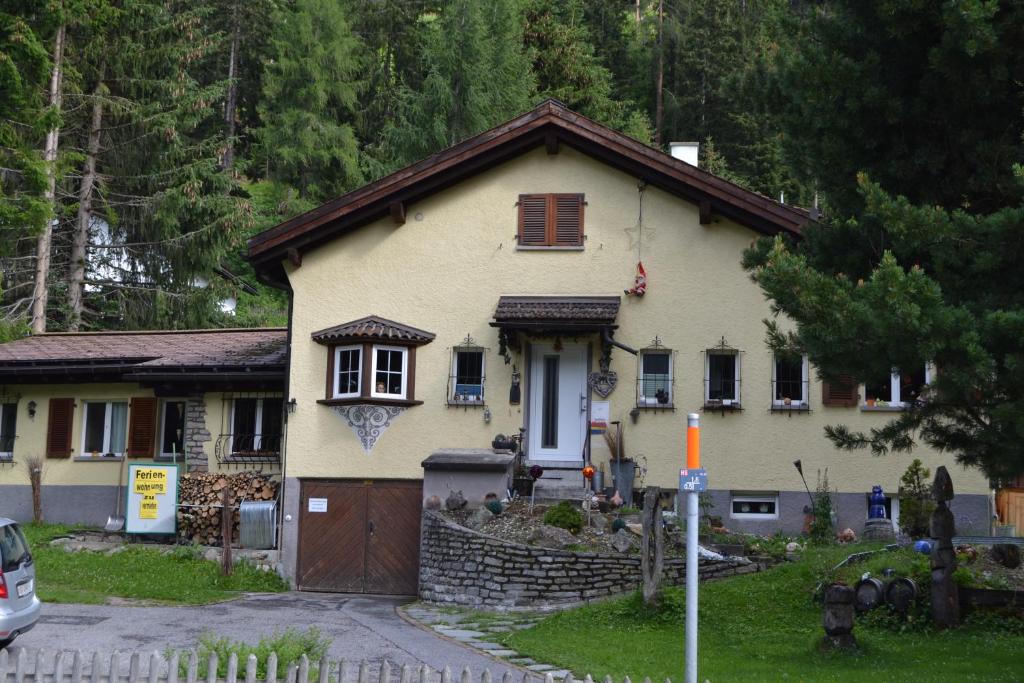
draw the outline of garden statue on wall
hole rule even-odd
[[[930,555],[931,567],[931,605],[934,624],[941,629],[954,627],[959,624],[960,616],[958,588],[953,579],[953,575],[957,567],[956,555],[952,540],[955,530],[955,522],[954,517],[947,504],[954,496],[952,481],[945,467],[941,466],[937,469],[933,485],[933,496],[936,502],[936,507],[931,516],[930,529],[935,546]]]

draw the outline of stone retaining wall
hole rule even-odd
[[[509,542],[465,528],[432,511],[424,509],[421,530],[419,597],[427,601],[480,607],[529,608],[562,606],[588,601],[635,590],[639,587],[640,556],[567,551],[535,547]],[[760,571],[764,566],[742,560],[700,560],[699,572],[701,580]],[[671,585],[685,584],[685,560],[677,557],[665,560],[665,581]]]

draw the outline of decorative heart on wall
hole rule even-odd
[[[603,398],[608,397],[616,387],[617,383],[617,373],[614,371],[607,371],[603,372],[593,372],[588,375],[588,384],[593,391]]]

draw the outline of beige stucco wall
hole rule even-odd
[[[406,208],[408,222],[401,227],[384,218],[306,254],[299,269],[285,263],[294,291],[291,391],[298,409],[289,419],[286,475],[298,477],[420,478],[422,458],[439,448],[488,446],[495,433],[517,433],[528,393],[524,372],[523,406],[509,406],[510,369],[498,355],[497,331],[488,325],[500,295],[617,295],[632,284],[637,260],[636,229],[639,209],[637,179],[564,147],[557,156],[536,150]],[[703,392],[703,351],[724,339],[741,352],[743,412],[727,414],[702,413],[704,461],[712,488],[744,490],[794,490],[802,487],[791,462],[802,459],[812,487],[816,469],[828,467],[831,483],[842,491],[868,491],[876,482],[893,491],[909,460],[905,454],[874,459],[868,452],[838,453],[822,435],[824,425],[840,421],[860,430],[883,424],[892,415],[821,406],[821,387],[811,371],[810,414],[770,414],[771,353],[764,342],[768,303],[740,266],[741,251],[758,236],[750,230],[722,219],[700,226],[696,206],[650,187],[644,193],[642,254],[650,285],[643,299],[623,298],[615,339],[634,347],[646,347],[655,336],[674,351],[675,412],[643,411],[635,425],[628,416],[635,404],[637,359],[616,348],[612,364],[620,382],[610,397],[612,419],[624,421],[628,454],[646,459],[648,483],[676,488],[687,412],[701,409]],[[327,348],[310,340],[310,332],[372,314],[434,332],[437,339],[416,351],[416,398],[425,401],[398,416],[368,455],[340,416],[315,400],[324,398]],[[519,193],[584,192],[587,200],[584,251],[516,251],[516,198]],[[493,420],[485,425],[481,410],[446,407],[451,349],[469,335],[486,348],[486,388]],[[986,482],[977,472],[950,467],[958,492],[986,492]],[[920,448],[914,453],[929,465],[952,464],[951,458]],[[515,354],[513,362],[523,371],[524,356]],[[594,368],[600,349],[593,338]]]
[[[128,419],[129,425],[131,418],[130,398],[153,396],[153,390],[131,383],[103,383],[99,384],[38,385],[9,386],[5,391],[18,397],[17,434],[13,455],[16,464],[0,464],[0,484],[28,484],[28,476],[24,463],[32,455],[44,457],[50,398],[74,398],[76,402],[72,428],[72,451],[70,459],[44,458],[43,482],[49,485],[116,485],[120,464],[118,459],[91,458],[87,461],[75,460],[86,454],[81,453],[82,444],[85,404],[89,400],[122,401],[129,403]],[[221,429],[224,407],[223,394],[219,392],[207,392],[204,397],[207,411],[206,424],[212,439],[203,445],[210,471],[218,471],[218,466],[214,453],[215,444]],[[36,414],[34,418],[28,416],[28,404],[31,400],[36,403]],[[151,459],[130,457],[129,462],[144,462]],[[178,461],[184,468],[184,454]]]

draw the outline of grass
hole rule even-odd
[[[49,545],[49,541],[72,530],[64,525],[28,524],[22,527],[30,543],[35,561],[37,593],[42,602],[104,604],[112,597],[133,599],[168,604],[205,604],[235,597],[240,592],[278,592],[286,590],[287,586],[275,573],[262,571],[246,563],[236,564],[232,576],[222,577],[217,563],[201,559],[187,547],[180,547],[168,554],[165,547],[136,544],[114,555],[85,551],[70,553],[61,548]]]
[[[910,681],[936,679],[964,681],[1020,681],[1022,675],[1021,654],[1024,650],[1024,622],[985,615],[952,632],[936,632],[920,620],[905,622],[876,611],[866,618],[858,618],[854,633],[862,648],[858,654],[820,652],[816,647],[823,635],[821,608],[810,597],[821,576],[852,551],[848,548],[808,549],[800,562],[784,563],[768,571],[702,584],[700,594],[699,681]],[[506,635],[505,642],[519,652],[546,663],[571,669],[574,673],[642,679],[682,681],[684,664],[684,591],[668,588],[662,610],[649,612],[636,595],[556,614],[525,630]],[[870,560],[872,566],[886,564],[884,560]]]

